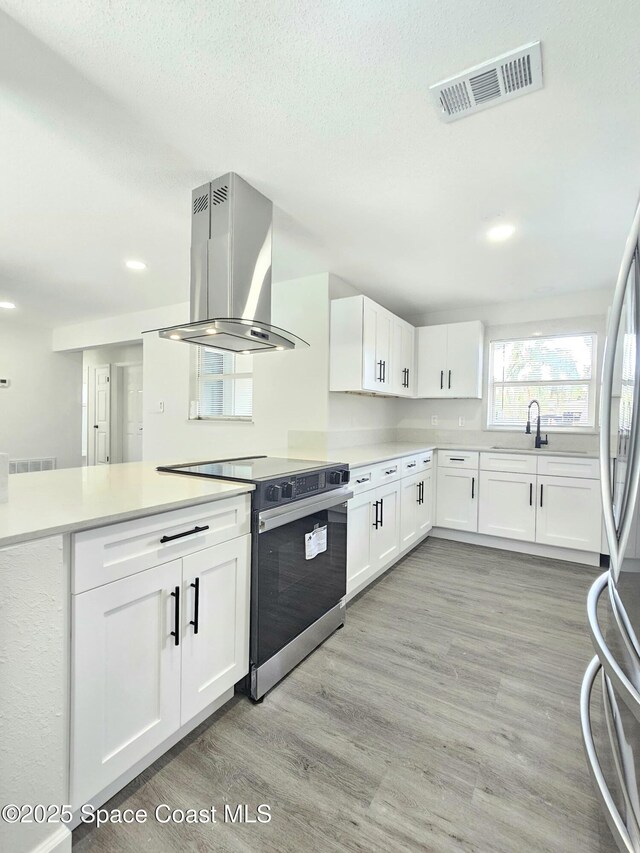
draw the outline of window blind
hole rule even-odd
[[[252,418],[253,397],[252,356],[248,355],[218,352],[207,348],[199,347],[196,352],[195,387],[197,418],[229,418],[248,419]]]
[[[593,361],[595,356],[595,334],[576,334],[550,337],[534,337],[515,340],[493,341],[490,345],[490,359],[488,425],[498,427],[520,427],[526,423],[528,403],[536,398],[540,404],[542,425],[555,428],[592,427],[595,421],[595,374]]]

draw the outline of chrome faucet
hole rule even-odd
[[[541,425],[540,410],[539,402],[534,398],[528,405],[528,411],[525,432],[527,434],[531,434],[531,424],[530,417],[531,407],[535,404],[537,407],[537,422],[535,442],[535,448],[539,449],[543,446],[548,444],[548,436],[546,433],[544,439],[542,438],[540,429]]]

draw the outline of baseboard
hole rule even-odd
[[[225,704],[235,695],[233,687],[204,709],[114,781],[87,801],[96,808],[102,805],[110,799],[137,776]],[[71,829],[75,829],[81,822],[80,809],[84,803],[75,804],[73,819],[69,825]]]
[[[31,849],[30,853],[70,853],[72,846],[72,836],[69,828],[65,825],[61,825],[46,839],[41,842],[35,847]]]
[[[466,531],[459,531],[446,528],[434,527],[431,531],[431,535],[438,538],[514,552],[560,560],[598,567],[600,563],[600,554],[596,553],[515,540]]]

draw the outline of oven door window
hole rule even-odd
[[[346,506],[339,506],[317,512],[259,534],[257,546],[257,664],[261,665],[341,600],[346,593]],[[310,541],[307,534],[314,534]]]

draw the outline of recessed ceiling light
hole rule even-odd
[[[246,350],[241,352],[243,353],[241,354],[250,355],[251,353],[251,351]]]
[[[181,340],[181,336],[176,334],[172,334],[168,337],[173,340]]]
[[[16,305],[14,303],[7,301],[0,301],[0,309],[7,310],[11,310],[15,309]]]
[[[284,349],[284,347],[282,346],[277,346],[276,349],[278,351],[283,351]]]
[[[508,239],[515,233],[515,226],[508,223],[504,223],[491,227],[487,232],[487,239],[493,242],[500,242]]]
[[[133,270],[140,271],[146,269],[146,265],[144,262],[137,260],[127,260],[125,263],[127,268]]]
[[[217,332],[215,329],[206,329],[206,334],[210,335],[214,335],[218,333]]]

